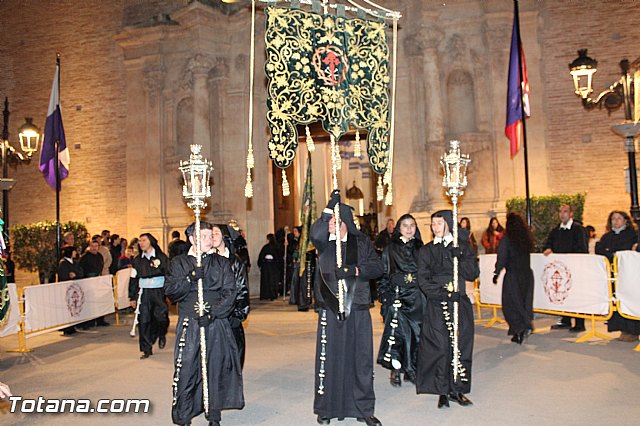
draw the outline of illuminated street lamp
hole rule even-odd
[[[8,166],[18,167],[17,165],[30,163],[32,155],[38,150],[41,136],[40,131],[32,122],[32,118],[28,117],[23,125],[18,130],[22,152],[17,151],[9,142],[9,129],[8,125],[10,112],[8,98],[5,96],[3,115],[3,127],[2,138],[0,147],[2,166],[2,179],[0,179],[0,188],[3,192],[3,203],[2,207],[3,213],[4,229],[8,229],[9,225],[9,203],[8,194],[17,181],[8,178]]]
[[[636,150],[635,139],[640,129],[640,123],[634,121],[634,103],[633,88],[635,71],[636,79],[640,79],[640,57],[631,63],[626,59],[620,60],[621,77],[598,95],[594,100],[588,97],[593,91],[592,84],[593,76],[597,70],[597,61],[587,56],[587,49],[578,50],[579,57],[569,64],[569,69],[574,81],[575,92],[582,100],[583,107],[588,110],[598,107],[604,107],[610,112],[624,106],[625,122],[611,126],[613,131],[625,139],[624,149],[628,157],[629,178],[628,182],[630,190],[631,202],[630,212],[636,224],[640,226],[640,209],[638,203],[638,193],[637,174],[635,154]],[[640,93],[635,93],[636,98]]]

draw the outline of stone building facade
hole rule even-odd
[[[62,183],[61,219],[83,221],[93,234],[105,228],[129,237],[151,231],[164,243],[173,229],[183,229],[192,218],[181,197],[178,160],[187,158],[189,143],[201,143],[215,167],[213,195],[206,218],[219,223],[233,218],[247,231],[252,255],[255,259],[267,233],[274,231],[274,201],[279,197],[267,151],[266,97],[262,66],[264,62],[264,13],[258,12],[253,136],[256,161],[253,199],[244,198],[245,163],[248,135],[250,39],[250,10],[247,1],[227,5],[218,1],[152,0],[64,1],[60,2],[8,0],[0,2],[0,26],[4,31],[0,46],[0,95],[9,97],[11,141],[16,145],[17,129],[24,116],[33,116],[36,123],[44,123],[57,51],[61,53],[61,105],[71,157],[71,176]],[[468,187],[460,212],[470,217],[478,237],[492,215],[504,216],[506,199],[525,194],[523,152],[511,159],[504,131],[507,68],[513,15],[512,2],[503,0],[396,0],[383,3],[402,12],[398,42],[396,133],[394,161],[394,206],[379,205],[378,223],[410,211],[417,216],[425,234],[430,212],[448,205],[442,190],[438,161],[451,138],[461,139],[463,151],[472,155]],[[634,0],[610,2],[527,0],[520,1],[522,37],[530,78],[532,116],[527,122],[531,194],[588,192],[584,219],[602,233],[609,210],[629,208],[629,195],[625,192],[624,169],[627,162],[621,138],[611,132],[610,125],[623,120],[623,112],[584,111],[574,93],[567,66],[576,56],[577,49],[587,47],[600,64],[595,79],[595,90],[602,90],[618,77],[618,60],[639,56],[640,18]],[[19,182],[10,194],[10,217],[13,224],[55,219],[55,194],[39,175],[36,160],[9,173]],[[321,207],[330,189],[326,169],[328,152],[322,146],[314,155],[316,198]],[[367,187],[370,174],[363,172],[356,177],[345,167],[339,185],[345,189],[355,181]],[[302,152],[292,176],[294,187],[302,186],[306,153]],[[296,210],[300,201],[294,198],[291,209]]]

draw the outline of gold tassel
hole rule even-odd
[[[305,126],[306,136],[306,141],[309,153],[310,152],[314,152],[315,150],[315,145],[308,126]]]
[[[249,146],[247,156],[247,168],[249,169],[253,169],[255,164],[255,161],[252,146]]]
[[[377,196],[377,201],[382,201],[384,198],[384,189],[382,181],[382,176],[379,175],[378,178],[378,182],[376,190]]]
[[[290,194],[290,189],[289,184],[287,179],[286,170],[282,168],[282,193],[284,197],[288,197]]]
[[[249,168],[247,171],[247,176],[245,188],[245,197],[248,198],[252,198],[253,196],[253,190],[251,178],[251,173]]]
[[[383,176],[383,183],[386,185],[390,185],[391,183],[391,175],[392,175],[390,166],[389,168],[388,166]]]
[[[390,181],[388,184],[386,196],[385,201],[385,205],[390,206],[393,204],[393,195],[392,184]]]
[[[362,154],[361,152],[361,148],[360,135],[358,130],[356,128],[354,147],[354,157],[356,158],[360,158]]]

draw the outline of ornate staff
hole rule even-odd
[[[200,219],[201,210],[207,206],[205,199],[211,197],[210,184],[209,185],[210,174],[213,169],[211,162],[202,158],[200,153],[202,146],[195,144],[191,146],[191,153],[189,161],[180,161],[180,166],[179,168],[183,175],[184,182],[183,189],[183,196],[187,201],[187,206],[194,210],[195,218],[195,227],[194,231],[196,258],[196,266],[201,268],[202,264],[201,254]],[[208,381],[206,357],[206,332],[204,327],[200,327],[200,346],[204,411],[208,416],[209,406],[209,400]],[[209,311],[209,307],[204,301],[202,279],[198,279],[197,289],[198,295],[198,302],[194,307],[199,317],[206,315]]]
[[[142,287],[139,288],[139,289],[134,319],[130,333],[131,338],[136,336],[136,326],[138,325],[139,319],[140,309],[141,299],[143,291]]]
[[[334,206],[335,229],[336,245],[336,264],[337,268],[341,268],[343,266],[341,233],[340,203],[339,203]],[[340,167],[340,155],[334,135],[332,133],[330,137],[331,143],[332,169],[332,180],[334,190],[338,189],[337,171]],[[345,297],[345,291],[346,284],[344,279],[338,279],[338,319],[342,321],[346,318],[344,303]]]
[[[456,140],[450,141],[450,148],[449,152],[442,156],[440,162],[444,173],[442,185],[446,188],[446,193],[451,199],[453,206],[452,210],[453,222],[453,247],[458,248],[457,206],[458,198],[464,194],[464,190],[467,186],[467,179],[466,174],[468,165],[470,160],[468,155],[460,153],[460,142]],[[454,301],[453,330],[453,361],[452,359],[453,368],[454,382],[458,381],[458,376],[463,370],[460,361],[460,354],[458,344],[458,315],[459,305],[457,301]],[[454,256],[453,263],[453,288],[453,292],[458,292],[459,288],[458,275],[458,258]]]

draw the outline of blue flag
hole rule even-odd
[[[44,132],[44,139],[40,156],[40,170],[43,174],[44,178],[51,187],[56,189],[55,161],[56,161],[56,142],[58,142],[59,178],[60,181],[68,176],[69,170],[70,159],[63,126],[59,98],[59,64],[57,64],[53,82],[47,117]]]
[[[512,159],[516,155],[521,143],[522,113],[522,103],[524,99],[524,109],[526,117],[530,117],[529,96],[529,85],[523,49],[519,48],[518,44],[519,18],[516,10],[514,10],[514,19],[511,43],[509,67],[508,80],[507,105],[505,134],[510,141],[510,151]],[[522,75],[520,75],[520,60],[522,64]]]

